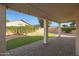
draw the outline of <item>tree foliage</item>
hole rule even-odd
[[[70,25],[72,27],[76,26],[75,25],[75,22],[73,20]]]
[[[33,32],[37,29],[39,29],[37,27],[29,26],[9,26],[5,28],[7,29],[6,30],[18,35],[23,35],[25,33],[26,34],[32,32]]]
[[[45,27],[44,26],[44,20],[41,18],[39,18],[39,23],[41,28]],[[48,26],[50,26],[51,22],[52,21],[48,21]]]
[[[6,22],[9,22],[9,20],[6,20]]]
[[[63,27],[67,27],[69,26],[64,24]]]

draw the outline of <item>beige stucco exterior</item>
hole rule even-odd
[[[28,23],[21,21],[23,20],[14,20],[16,21],[11,21],[6,23],[6,26],[25,26],[30,24],[26,24]]]
[[[76,26],[77,24],[76,29],[76,38],[75,45],[76,55],[79,56],[79,8],[77,8],[76,10],[75,17],[76,15],[75,21],[76,19]]]
[[[76,55],[78,55],[79,57],[79,21],[75,23],[77,24],[76,30],[76,34],[77,38],[76,36],[76,40],[75,45],[76,43],[75,47],[76,51]]]
[[[5,15],[6,7],[4,5],[0,5],[0,55],[4,55],[6,49],[5,46],[6,46],[5,43],[6,43],[5,40],[5,30],[6,32],[5,28],[6,29],[5,25],[7,24],[5,23],[6,17],[6,13]]]
[[[44,19],[44,38],[43,42],[44,44],[48,44],[48,20],[46,19]]]

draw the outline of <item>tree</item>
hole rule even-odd
[[[9,22],[9,20],[6,20],[6,22]]]
[[[75,25],[75,22],[73,20],[70,25],[72,27],[76,26]]]
[[[67,27],[69,26],[64,24],[63,27]]]
[[[39,18],[40,27],[43,28],[44,26],[44,20],[41,18]],[[49,20],[48,22],[48,26],[50,26],[51,22]]]
[[[44,21],[41,19],[39,19],[40,27],[44,28],[43,27]]]

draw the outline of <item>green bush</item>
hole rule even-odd
[[[62,30],[62,32],[69,33],[73,30],[77,29],[74,27],[63,27]]]
[[[31,26],[8,26],[6,29],[6,30],[14,33],[14,34],[21,35],[25,33],[35,32],[34,31],[38,28]]]

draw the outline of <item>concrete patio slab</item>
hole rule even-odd
[[[28,45],[25,45],[21,47],[17,48],[7,51],[8,54],[9,52],[9,55],[14,56],[74,56],[75,54],[75,38],[65,37],[61,37],[63,38],[49,38],[49,40],[48,45],[44,45],[42,41],[42,40]]]

